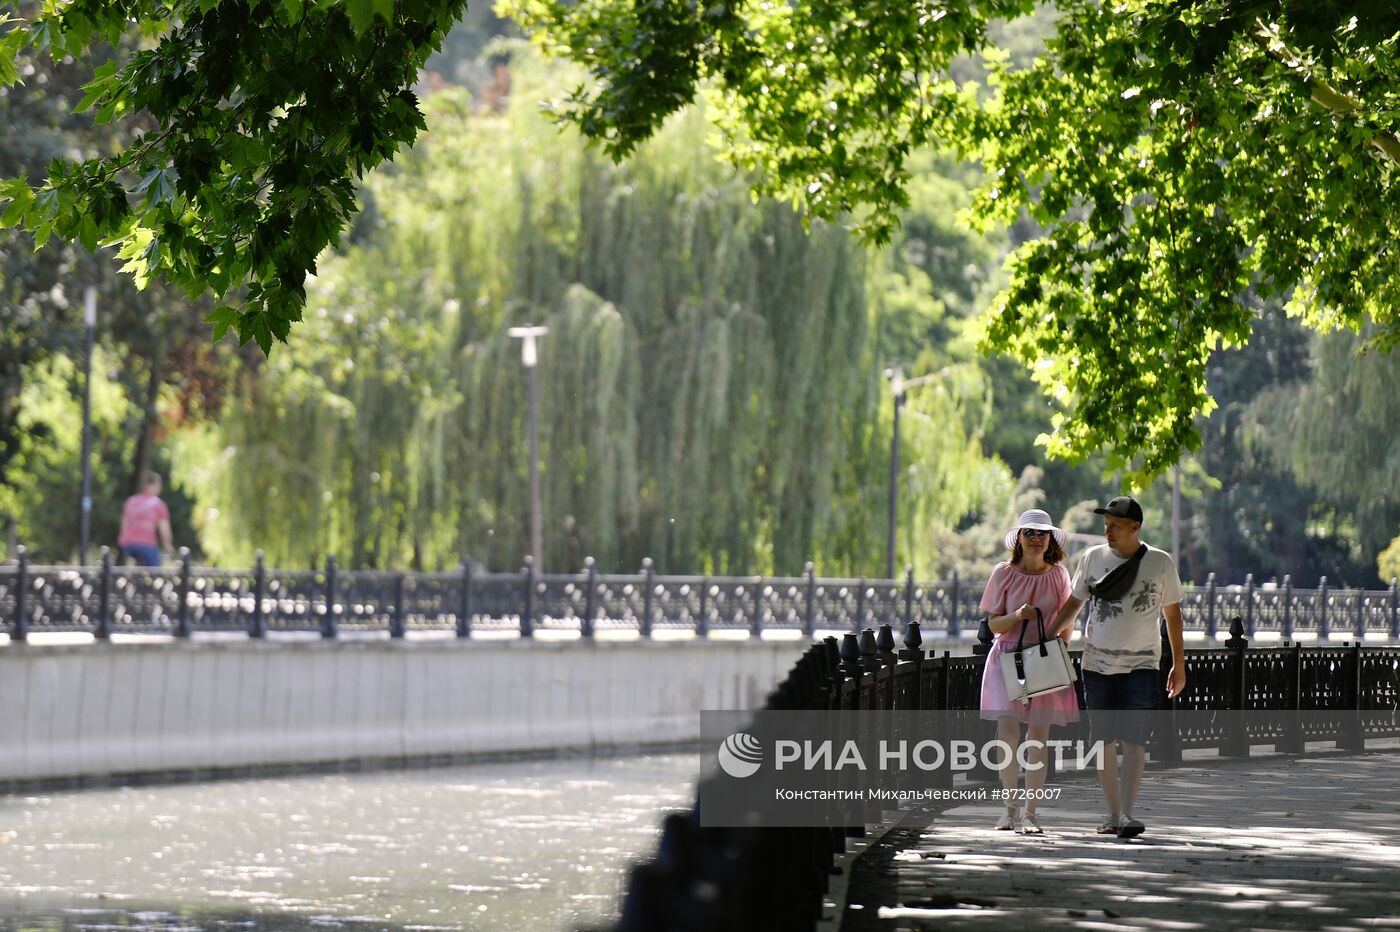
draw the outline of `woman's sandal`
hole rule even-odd
[[[1097,829],[1097,834],[1104,835],[1117,835],[1121,820],[1120,816],[1113,814],[1107,814],[1104,819]]]
[[[1045,833],[1038,820],[1038,814],[1034,811],[1027,811],[1023,818],[1021,828],[1021,834],[1030,835],[1040,835]]]
[[[1014,831],[1019,830],[1021,820],[1020,815],[1019,807],[1013,807],[1007,809],[994,825],[994,830],[1005,831]]]

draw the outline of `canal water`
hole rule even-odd
[[[681,753],[637,757],[556,760],[0,796],[0,930],[328,930],[471,930],[475,932],[548,932],[604,924],[613,917],[629,863],[654,852],[662,816],[692,803],[698,755]]]

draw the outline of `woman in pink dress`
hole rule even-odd
[[[1072,591],[1070,577],[1062,562],[1065,556],[1065,535],[1042,509],[1025,510],[1003,539],[1012,559],[996,566],[987,584],[979,607],[988,613],[989,628],[997,635],[986,658],[981,689],[981,718],[997,721],[997,738],[1013,749],[1019,748],[1022,723],[1027,726],[1025,757],[1027,764],[1024,818],[1021,813],[1017,754],[1000,773],[1002,785],[1009,793],[1006,811],[994,826],[998,829],[1042,834],[1037,814],[1037,798],[1045,780],[1050,726],[1078,721],[1078,700],[1072,687],[1033,697],[1029,703],[1009,699],[999,660],[1004,652],[1015,650],[1026,620],[1025,645],[1040,643],[1035,610],[1039,608],[1048,627]],[[1061,636],[1068,639],[1072,632],[1067,629]]]

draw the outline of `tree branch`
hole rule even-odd
[[[1276,26],[1267,25],[1261,20],[1255,19],[1256,28],[1250,31],[1250,36],[1268,56],[1307,79],[1311,85],[1310,97],[1313,102],[1339,116],[1346,116],[1365,110],[1362,102],[1338,90],[1319,78],[1302,63],[1301,58],[1286,46],[1279,35]],[[1393,163],[1400,166],[1400,138],[1391,133],[1376,132],[1368,141]]]

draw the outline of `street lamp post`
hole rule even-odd
[[[91,440],[91,373],[95,331],[97,290],[94,286],[87,286],[84,299],[85,345],[81,469],[81,506],[79,556],[79,565],[85,565],[89,541],[91,505],[91,469],[90,462]]]
[[[891,440],[890,475],[887,533],[887,564],[886,579],[895,579],[895,564],[899,459],[900,415],[903,404],[905,386],[902,366],[896,365],[886,371],[886,376],[890,379],[894,402],[893,427]]]
[[[529,443],[530,509],[530,542],[532,563],[537,573],[543,572],[541,497],[539,469],[539,447],[536,387],[536,370],[538,359],[536,340],[548,333],[547,326],[522,326],[508,329],[509,337],[522,339],[522,362],[526,370]]]
[[[1180,534],[1181,512],[1181,469],[1179,461],[1173,468],[1172,509],[1172,519],[1171,536],[1172,558],[1177,564],[1179,571],[1181,563],[1181,543]]]
[[[920,386],[941,378],[950,372],[951,367],[945,367],[936,372],[912,379],[904,379],[902,365],[897,364],[884,370],[884,376],[890,380],[894,403],[894,415],[891,442],[891,462],[887,535],[887,579],[895,579],[895,568],[900,430],[901,410],[908,389]]]

